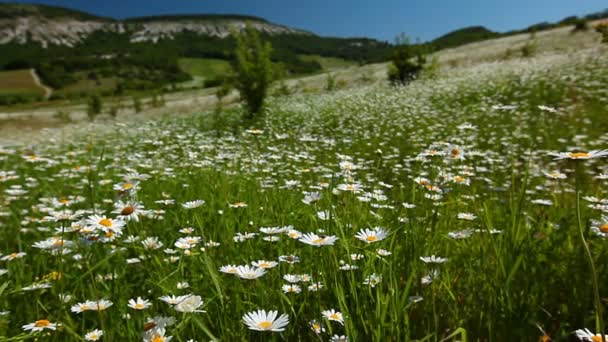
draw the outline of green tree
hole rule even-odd
[[[409,39],[404,34],[400,34],[396,39],[397,46],[395,48],[391,59],[392,63],[389,65],[388,78],[392,85],[404,85],[412,81],[423,68],[426,61],[426,48],[424,45],[420,44],[413,45],[409,43]]]
[[[262,42],[257,31],[252,26],[248,24],[244,32],[234,33],[236,40],[236,44],[235,59],[233,64],[235,76],[234,83],[242,98],[246,101],[247,110],[246,119],[253,119],[262,111],[269,88],[273,80],[273,68],[270,57],[272,52],[272,48],[269,42]]]
[[[87,113],[89,120],[93,121],[97,115],[101,113],[103,107],[101,97],[96,94],[92,96],[88,99],[87,106]]]

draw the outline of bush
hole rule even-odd
[[[396,47],[392,57],[392,63],[389,65],[388,78],[392,85],[404,85],[412,81],[423,68],[423,67],[426,62],[426,57],[423,49],[421,46],[407,45],[403,45]]]
[[[602,42],[604,43],[608,43],[608,22],[604,22],[595,26],[595,31],[601,34],[602,34]]]
[[[572,31],[573,33],[587,31],[589,28],[586,20],[582,19],[578,19],[576,22],[574,27]]]
[[[270,43],[262,43],[258,33],[252,26],[248,24],[244,32],[240,33],[233,32],[236,38],[236,43],[235,60],[233,65],[235,74],[235,86],[246,103],[247,110],[246,119],[254,119],[263,109],[265,99],[273,79],[273,67],[270,58],[272,50]]]
[[[137,97],[134,96],[133,99],[133,106],[135,113],[138,113],[142,111],[142,105],[141,100]]]
[[[521,55],[522,57],[527,58],[534,56],[537,50],[537,44],[535,39],[532,38],[526,42],[520,49]]]
[[[87,115],[90,121],[94,121],[95,117],[101,113],[103,105],[102,102],[101,97],[96,94],[88,98],[89,99],[87,105]]]

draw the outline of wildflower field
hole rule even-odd
[[[208,113],[144,122],[105,123],[76,126],[69,132],[48,131],[36,145],[3,146],[0,153],[0,341],[347,341],[602,341],[597,332],[606,331],[608,288],[608,101],[608,53],[598,48],[567,55],[545,55],[443,71],[437,79],[418,80],[401,89],[378,85],[318,95],[298,95],[270,100],[264,119],[253,127],[240,125],[240,109],[221,112],[221,125]]]

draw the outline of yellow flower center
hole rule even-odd
[[[608,233],[608,223],[604,223],[606,224],[602,224],[599,228],[600,231],[604,233]]]
[[[138,303],[134,305],[135,310],[136,309],[140,309],[140,310],[145,308],[144,304],[140,303]]]
[[[49,320],[38,320],[35,322],[35,326],[38,327],[46,327],[51,325],[49,324],[51,324]]]
[[[58,201],[62,204],[68,204],[69,202],[69,200],[65,198],[62,198]]]
[[[311,241],[315,244],[319,244],[323,243],[325,239],[323,238],[318,238],[314,240]]]
[[[160,336],[161,335],[157,335],[150,341],[153,342],[165,342],[165,341],[164,337]]]
[[[377,236],[369,235],[371,236],[367,236],[366,239],[367,241],[372,242],[376,241],[378,240]]]
[[[596,342],[604,342],[601,336],[592,336],[591,339],[591,341]]]
[[[259,328],[265,330],[270,330],[270,329],[272,326],[272,322],[268,321],[263,321],[257,324],[258,329]]]
[[[573,153],[569,153],[568,156],[571,158],[577,159],[580,158],[589,158],[590,156],[590,154],[586,152],[577,152]]]
[[[458,158],[459,153],[460,153],[458,148],[453,148],[451,151],[452,157],[456,158],[457,156]]]
[[[270,267],[270,264],[266,262],[262,262],[264,263],[261,263],[257,266],[261,268],[266,268]]]
[[[131,183],[124,183],[121,187],[123,188],[121,189],[127,190],[132,189],[134,185]]]
[[[340,318],[338,314],[336,313],[332,314],[328,317],[331,319],[336,320],[340,320]]]
[[[112,225],[112,221],[110,219],[104,218],[105,219],[101,219],[98,223],[103,226],[107,228],[111,227]]]
[[[458,176],[458,175],[454,177],[454,181],[459,182],[464,182],[465,178],[461,176]]]
[[[123,208],[120,214],[125,216],[130,215],[136,210],[131,206],[127,206]]]

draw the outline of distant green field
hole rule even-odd
[[[117,83],[116,78],[101,78],[99,81],[86,79],[82,79],[75,83],[71,84],[56,91],[55,94],[59,96],[68,96],[81,94],[84,96],[90,94],[96,93],[100,93],[104,91],[109,91],[115,88]]]
[[[44,95],[44,91],[36,84],[29,70],[25,69],[26,70],[0,71],[0,96],[10,96],[14,95],[27,96],[39,96]]]
[[[318,61],[321,65],[324,71],[329,71],[348,67],[356,65],[356,62],[344,60],[344,59],[329,57],[325,57],[317,55],[299,55],[300,58],[305,61]]]
[[[178,64],[181,70],[193,76],[202,78],[208,80],[215,79],[228,73],[231,69],[229,62],[220,59],[200,58],[179,58]]]

